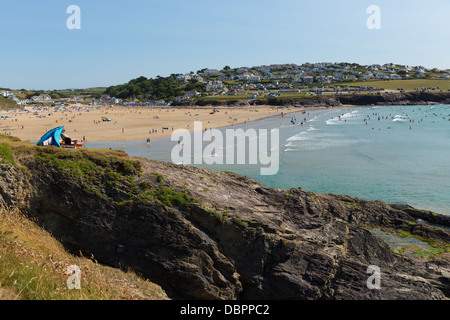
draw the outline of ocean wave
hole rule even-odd
[[[397,115],[393,118],[393,122],[405,122],[409,120],[409,117],[402,115]]]
[[[358,114],[359,112],[360,111],[356,110],[355,111],[331,118],[324,122],[328,125],[343,125],[348,123],[347,120],[351,120],[357,118],[359,118]]]

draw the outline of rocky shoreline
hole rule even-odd
[[[0,207],[17,208],[48,230],[72,252],[94,257],[98,262],[115,267],[130,268],[161,286],[172,299],[225,300],[442,300],[450,298],[450,231],[450,217],[405,206],[357,199],[342,195],[316,194],[301,189],[283,190],[268,188],[249,178],[229,172],[219,172],[193,167],[132,158],[121,152],[109,150],[63,150],[51,148],[37,149],[24,143],[11,141],[3,136],[0,142],[12,150],[13,161],[0,161]],[[418,239],[436,249],[425,259],[406,247],[398,251],[376,233],[375,229],[394,236]],[[379,289],[368,288],[369,266],[377,266],[381,273],[381,285]]]

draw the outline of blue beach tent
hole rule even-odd
[[[60,142],[60,137],[62,132],[64,128],[63,126],[52,129],[44,135],[42,137],[38,143],[37,142],[37,146],[52,146],[61,147]]]

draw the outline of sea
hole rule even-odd
[[[279,139],[268,145],[271,154],[277,154],[278,169],[275,175],[261,175],[261,164],[208,164],[212,161],[198,161],[198,154],[193,153],[192,160],[197,156],[197,163],[191,165],[222,171],[230,171],[253,178],[265,186],[283,189],[300,188],[316,193],[342,194],[367,200],[378,200],[391,204],[407,204],[418,209],[428,210],[450,216],[450,105],[423,105],[419,106],[341,107],[296,112],[219,129],[226,136],[226,129],[259,130],[269,129],[268,136],[274,128],[278,133]],[[122,142],[87,142],[86,148],[101,148],[122,149],[130,155],[154,160],[173,162],[172,151],[181,146],[176,138],[152,139],[148,144],[144,136],[142,141]],[[249,147],[245,149],[247,160],[255,150]],[[224,144],[223,148],[216,156],[231,146]],[[212,142],[204,142],[205,147]]]

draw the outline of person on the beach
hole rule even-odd
[[[64,128],[61,134],[61,137],[64,144],[70,145],[72,143],[72,139],[66,134],[65,135],[65,130]]]

